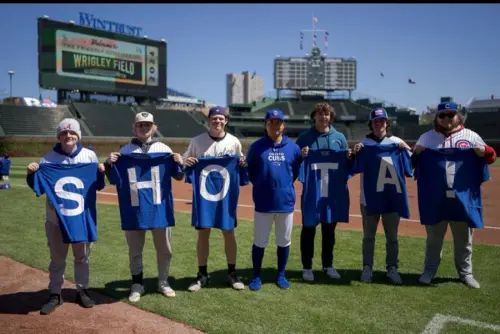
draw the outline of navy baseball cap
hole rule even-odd
[[[283,121],[284,121],[284,115],[282,111],[278,109],[270,109],[272,110],[268,110],[265,117],[265,120],[277,119]]]
[[[209,119],[212,115],[222,115],[226,117],[228,116],[226,108],[219,106],[215,106],[211,108],[210,109],[208,115]]]
[[[383,108],[375,108],[370,111],[370,115],[369,117],[370,121],[377,119],[387,119],[388,117],[388,115],[385,109]]]
[[[453,111],[458,112],[458,106],[456,103],[452,102],[443,102],[438,105],[437,110],[438,113],[445,111]]]

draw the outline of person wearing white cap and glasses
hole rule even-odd
[[[171,153],[175,162],[180,165],[184,163],[181,155],[173,152],[169,146],[159,141],[159,139],[153,137],[157,130],[157,126],[154,122],[154,118],[152,114],[147,112],[140,112],[136,115],[133,127],[133,132],[135,136],[130,142],[122,147],[119,152],[112,152],[107,159],[105,163],[107,177],[110,178],[111,167],[119,158],[122,155],[136,153],[142,154],[155,153]],[[126,230],[125,235],[129,251],[129,266],[132,277],[132,284],[129,297],[129,302],[138,302],[145,291],[143,281],[143,249],[145,242],[146,230]],[[151,229],[157,258],[158,280],[158,291],[166,297],[175,297],[175,292],[170,286],[168,282],[168,277],[172,255],[171,238],[171,227]],[[172,177],[178,180],[182,180],[185,174],[181,173]]]
[[[94,152],[85,148],[80,144],[81,136],[80,124],[76,119],[68,118],[61,121],[56,130],[56,136],[59,142],[54,147],[52,151],[44,155],[38,163],[34,162],[30,163],[27,168],[27,183],[32,189],[34,184],[34,174],[39,168],[39,164],[57,163],[62,164],[98,163],[98,158]],[[64,242],[60,226],[59,217],[55,209],[47,196],[46,207],[46,222],[45,227],[47,242],[50,252],[49,277],[49,287],[50,296],[48,301],[39,312],[44,315],[52,313],[55,309],[63,304],[61,293],[62,286],[64,282],[64,275],[69,244]],[[77,290],[76,301],[85,308],[93,307],[95,303],[87,292],[89,281],[89,259],[92,243],[82,242],[71,244],[74,257],[74,273]],[[99,172],[104,173],[104,165],[98,164]]]

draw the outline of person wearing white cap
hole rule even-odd
[[[147,112],[138,112],[133,125],[133,132],[135,136],[130,142],[122,147],[119,152],[112,152],[107,159],[105,163],[106,173],[109,179],[112,164],[118,160],[120,155],[125,154],[138,153],[142,154],[153,153],[172,153],[174,161],[181,166],[184,163],[181,155],[173,152],[170,147],[153,137],[157,130],[157,126],[154,122],[154,118],[152,114]],[[143,249],[145,242],[146,230],[126,230],[125,235],[129,251],[129,266],[132,277],[132,284],[129,299],[130,302],[138,302],[142,294],[145,292],[143,282]],[[151,230],[157,258],[158,280],[158,292],[167,297],[175,297],[175,292],[170,286],[168,282],[169,269],[172,256],[171,241],[171,227],[164,227]],[[183,180],[184,174],[183,173],[173,176],[177,180]]]
[[[46,154],[40,159],[39,163],[33,162],[28,165],[27,170],[27,182],[33,189],[34,179],[34,174],[39,168],[39,164],[50,163],[70,164],[87,163],[98,163],[98,158],[94,152],[85,148],[80,144],[81,136],[80,124],[76,119],[68,118],[61,121],[56,130],[56,137],[60,142],[54,146],[53,151]],[[42,308],[40,313],[45,315],[51,313],[58,307],[62,305],[61,289],[64,282],[64,275],[69,244],[64,243],[61,231],[59,225],[59,218],[55,209],[47,197],[46,206],[46,221],[45,228],[50,254],[49,277],[49,287],[50,296],[48,301]],[[74,275],[78,292],[76,298],[77,303],[86,308],[93,307],[95,303],[88,294],[87,290],[89,282],[89,257],[92,243],[73,243],[72,247],[74,258]],[[103,164],[99,164],[99,171],[104,173],[104,168]]]

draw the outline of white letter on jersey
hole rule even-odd
[[[221,201],[227,194],[229,189],[230,181],[230,176],[228,171],[223,167],[219,165],[209,165],[202,170],[200,174],[200,193],[203,198],[209,201],[214,201],[212,202]],[[211,172],[218,172],[221,174],[224,181],[223,188],[219,193],[215,194],[210,194],[207,190],[206,184],[206,180],[208,176]]]
[[[138,193],[139,189],[144,189],[151,188],[153,191],[153,204],[157,205],[161,204],[161,192],[160,175],[159,166],[155,166],[151,168],[151,173],[152,181],[145,181],[137,182],[136,172],[135,168],[130,168],[127,170],[129,179],[131,200],[131,206],[135,207],[139,206],[139,198]]]
[[[327,197],[328,197],[328,193],[329,175],[328,171],[331,170],[337,170],[340,164],[336,163],[313,163],[315,164],[311,164],[311,169],[314,170],[320,170],[320,194],[322,198]]]
[[[449,198],[455,198],[455,190],[454,192],[453,187],[456,171],[456,165],[454,161],[446,161],[446,174],[447,184],[450,189],[446,191],[446,197]]]
[[[399,182],[395,168],[391,157],[382,157],[380,165],[378,178],[377,183],[377,192],[383,192],[386,184],[391,184],[395,185],[397,193],[402,193],[400,182]],[[387,170],[388,170],[391,176],[386,178]]]
[[[78,203],[77,207],[73,209],[68,209],[64,208],[63,204],[60,205],[60,212],[65,216],[77,216],[84,212],[84,198],[81,194],[70,192],[63,190],[63,187],[67,184],[74,184],[77,189],[84,189],[84,185],[82,181],[75,177],[63,177],[56,182],[55,187],[55,194],[60,198],[74,201]]]

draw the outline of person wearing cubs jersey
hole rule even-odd
[[[85,148],[80,144],[81,136],[80,124],[76,119],[68,118],[61,121],[56,130],[56,136],[59,142],[54,146],[53,151],[49,152],[42,157],[38,163],[34,162],[30,163],[27,168],[27,182],[30,187],[34,188],[35,177],[34,173],[40,168],[39,164],[48,164],[52,163],[65,164],[98,163],[98,159],[95,153]],[[46,207],[46,217],[45,230],[50,253],[49,276],[49,299],[39,312],[44,315],[52,313],[55,309],[63,304],[61,293],[62,286],[64,282],[64,275],[69,244],[64,242],[60,226],[60,219],[55,209],[47,196]],[[95,305],[87,290],[89,282],[89,259],[92,243],[82,242],[71,244],[74,257],[74,273],[77,290],[76,300],[82,307],[90,308]],[[104,173],[104,165],[98,164],[99,172]]]
[[[464,118],[459,112],[457,104],[453,102],[443,102],[438,105],[434,123],[434,129],[428,131],[421,135],[414,148],[412,158],[414,164],[418,163],[418,155],[427,148],[431,149],[448,148],[472,148],[478,157],[483,158],[488,165],[496,161],[496,151],[484,142],[480,135],[473,131],[464,127]],[[443,241],[448,224],[453,232],[455,260],[455,265],[460,278],[466,286],[473,288],[480,288],[480,284],[474,277],[472,271],[472,245],[473,229],[465,222],[455,222],[442,221],[436,224],[425,226],[427,235],[424,270],[419,278],[419,282],[426,285],[431,284],[440,264]]]
[[[285,271],[290,249],[294,207],[296,199],[294,183],[298,176],[302,160],[300,147],[283,134],[285,126],[283,111],[276,109],[268,110],[265,117],[265,136],[252,143],[247,154],[247,162],[249,179],[253,186],[252,194],[255,207],[254,218],[254,239],[252,248],[253,278],[249,285],[250,290],[257,291],[261,289],[261,267],[265,249],[268,243],[272,224],[275,223],[275,242],[277,246],[277,257],[278,261],[276,283],[279,288],[285,289],[289,288],[290,284],[285,275]]]
[[[374,260],[375,240],[378,225],[381,217],[386,239],[386,262],[387,276],[390,281],[395,284],[402,284],[402,280],[398,272],[398,257],[399,253],[398,240],[398,228],[400,220],[399,214],[395,212],[380,214],[369,214],[367,211],[364,190],[364,183],[363,173],[360,174],[360,209],[362,217],[363,231],[362,253],[363,255],[363,268],[361,278],[361,282],[371,282],[373,274],[372,268]],[[370,111],[368,126],[371,132],[358,143],[354,147],[354,153],[357,154],[362,150],[364,146],[397,144],[400,149],[405,149],[410,150],[410,148],[402,139],[388,134],[388,130],[391,124],[385,109],[381,108],[375,108]]]
[[[242,152],[242,147],[239,139],[225,131],[225,127],[228,122],[228,114],[226,109],[219,106],[215,106],[210,109],[208,114],[209,124],[209,131],[192,138],[187,150],[184,155],[185,165],[191,167],[198,163],[198,157],[214,157],[228,155],[233,155],[240,156],[240,165],[245,165],[245,158]],[[198,232],[197,248],[198,270],[197,276],[193,283],[189,286],[188,291],[195,292],[208,285],[210,280],[207,267],[209,252],[209,241],[211,228],[196,228]],[[234,228],[227,230],[221,230],[224,238],[224,244],[228,269],[228,282],[231,287],[236,290],[244,290],[244,285],[237,275],[236,270],[237,245],[236,241]],[[238,223],[235,222],[235,229]]]
[[[119,152],[111,152],[105,163],[107,178],[111,178],[112,164],[116,163],[120,157],[120,155],[158,153],[172,153],[174,162],[178,164],[178,173],[172,177],[179,181],[183,179],[184,175],[182,171],[183,159],[179,153],[173,153],[170,147],[153,137],[157,130],[153,115],[147,112],[140,112],[136,114],[133,126],[133,132],[135,137],[131,139],[129,143],[121,147]],[[132,278],[132,284],[130,289],[129,302],[138,302],[145,291],[143,281],[143,250],[145,242],[146,230],[125,230],[126,241],[129,249],[129,267]],[[157,286],[158,292],[167,297],[175,297],[175,292],[170,286],[168,280],[170,265],[172,257],[172,249],[171,242],[172,234],[171,227],[164,227],[151,229],[157,260],[158,279]]]
[[[332,126],[336,114],[334,109],[329,103],[318,103],[311,113],[310,117],[314,124],[311,128],[300,134],[295,143],[302,149],[302,157],[306,158],[310,149],[318,149],[349,150],[346,137]],[[331,278],[336,279],[340,279],[340,275],[333,265],[333,256],[335,241],[335,230],[338,222],[326,223],[321,221],[322,247],[322,267],[324,272]],[[300,242],[302,266],[303,266],[302,276],[305,281],[314,281],[314,276],[312,268],[312,264],[314,253],[314,241],[316,233],[316,226],[307,226],[303,225],[301,232]],[[348,151],[348,157],[350,157],[350,151]]]

